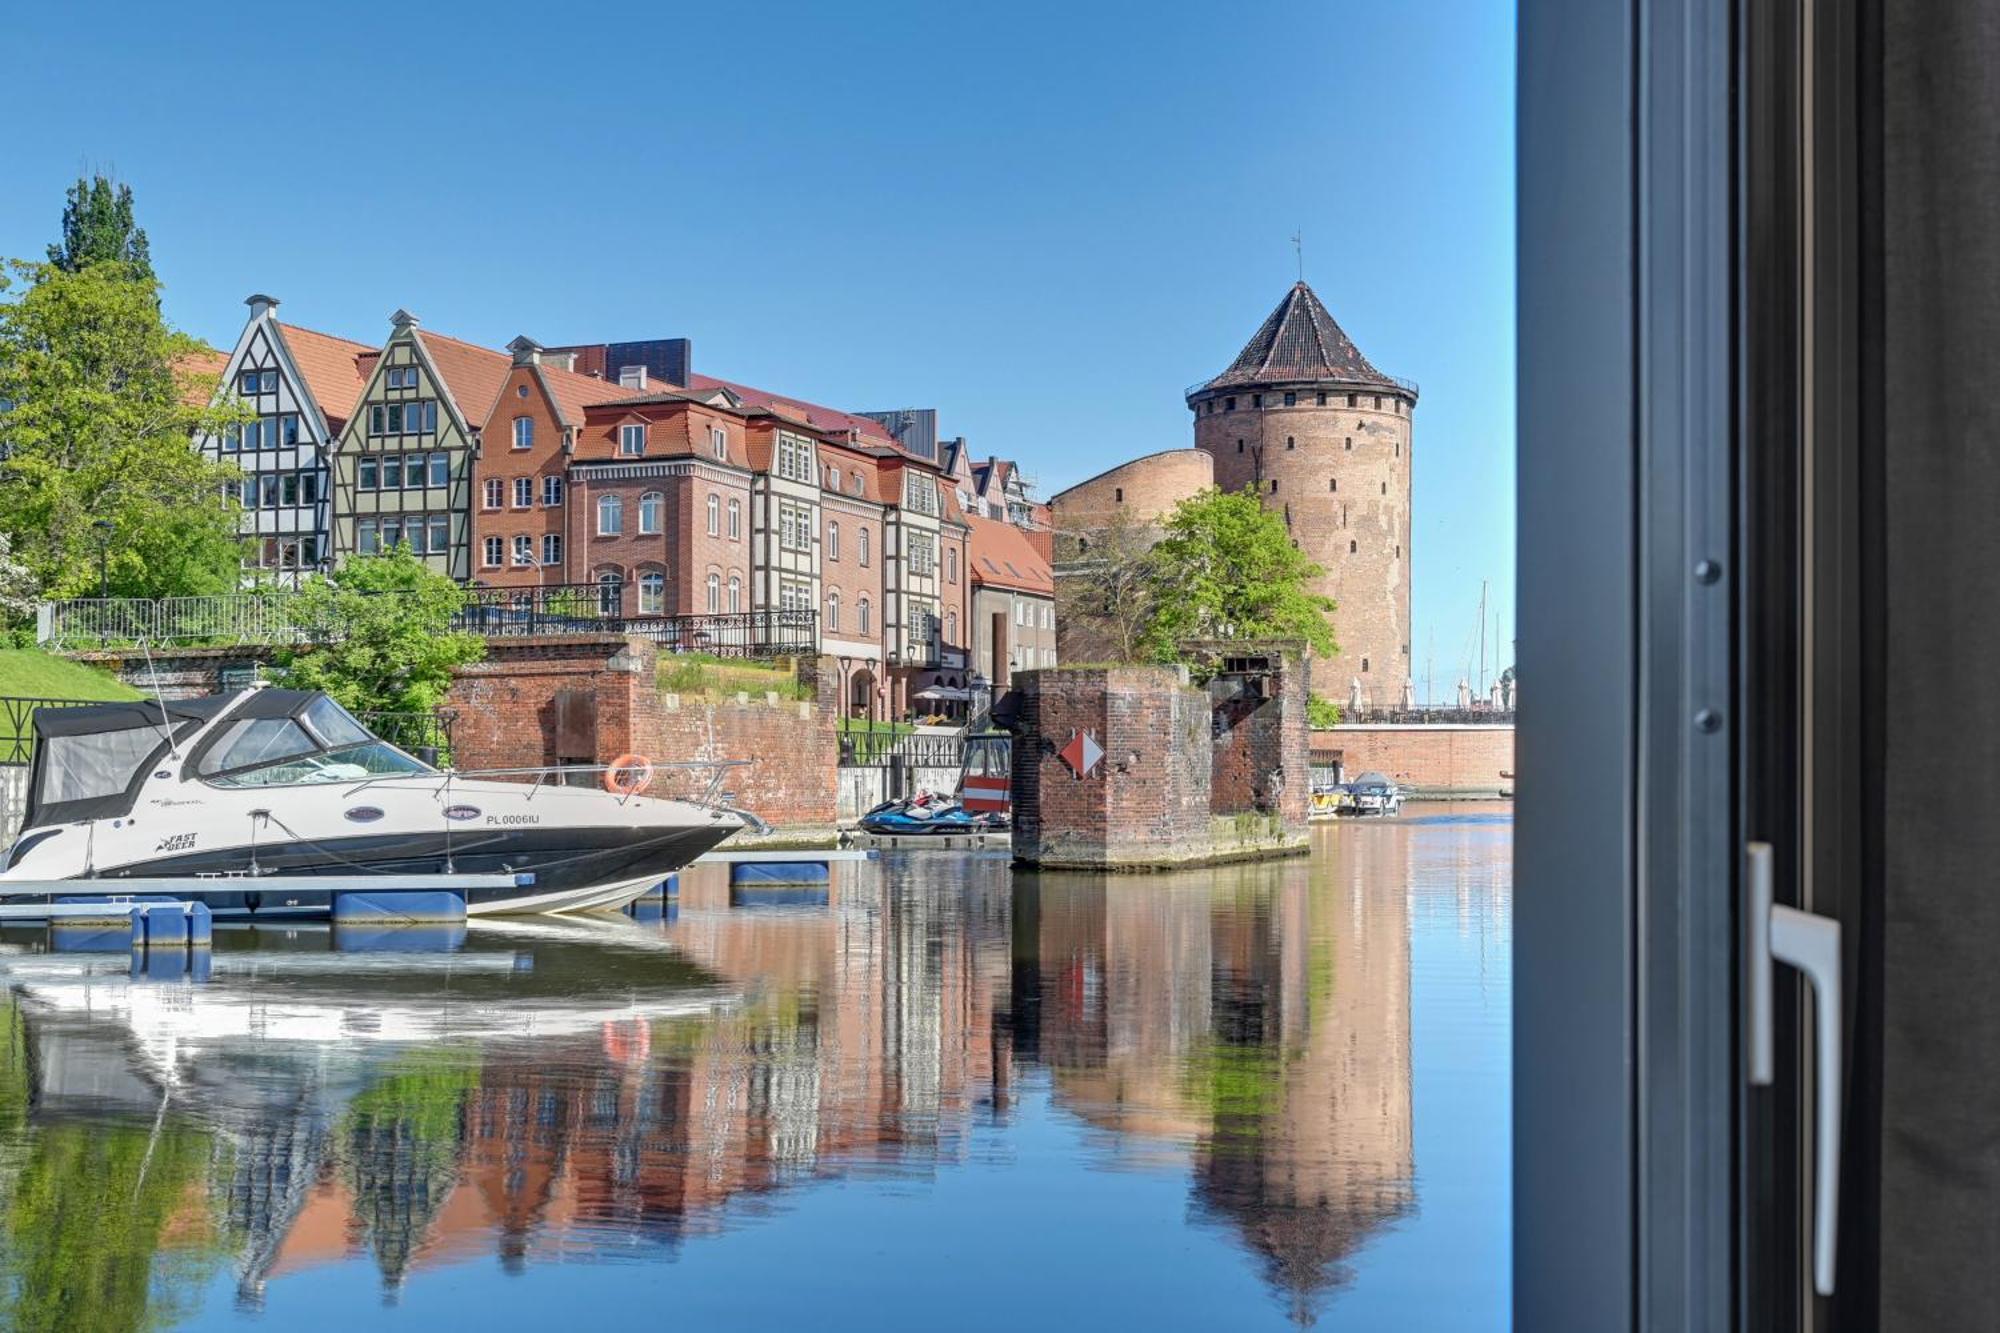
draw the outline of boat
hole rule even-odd
[[[395,877],[396,888],[433,875],[440,890],[462,883],[468,915],[616,908],[634,900],[756,818],[722,805],[642,796],[654,766],[633,755],[601,768],[502,770],[466,773],[434,767],[382,740],[325,693],[258,686],[207,698],[105,704],[38,710],[24,825],[0,864],[0,899],[48,901],[57,882],[115,894],[120,879],[175,880],[177,896],[199,898],[217,918],[324,917],[335,893],[312,886],[316,879],[338,877],[342,891],[365,890],[372,876]],[[601,784],[573,785],[578,774],[602,774]]]
[[[922,793],[908,799],[885,801],[862,815],[859,822],[865,832],[881,835],[919,835],[964,834],[1003,831],[1008,827],[1005,817],[971,812],[957,801]]]
[[[1341,813],[1356,815],[1395,815],[1399,812],[1405,798],[1403,790],[1395,783],[1379,772],[1366,772],[1347,784],[1348,800],[1341,808]]]

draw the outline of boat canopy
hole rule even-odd
[[[23,828],[129,814],[146,775],[173,746],[229,706],[235,695],[158,703],[149,701],[38,709],[34,716],[35,748]]]

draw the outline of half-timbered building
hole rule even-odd
[[[201,451],[242,469],[243,479],[229,485],[242,507],[240,528],[245,538],[246,583],[295,584],[302,573],[326,569],[331,562],[331,493],[328,464],[331,445],[346,424],[376,350],[364,345],[280,322],[277,298],[258,293],[246,299],[251,313],[222,371],[216,393],[242,402],[255,416],[196,442]]]

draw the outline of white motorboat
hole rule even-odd
[[[333,893],[298,886],[314,877],[338,876],[347,888],[372,876],[437,876],[441,888],[455,875],[511,884],[465,889],[469,914],[524,913],[618,907],[638,897],[755,818],[719,805],[638,796],[630,775],[615,771],[606,785],[576,786],[555,779],[563,770],[511,770],[500,776],[435,769],[377,737],[326,694],[257,687],[195,700],[105,704],[38,711],[26,818],[0,869],[0,895],[47,897],[49,881],[80,881],[74,892],[117,892],[118,879],[186,878],[218,917],[274,918],[325,915]],[[274,893],[259,887],[266,878],[284,886]]]

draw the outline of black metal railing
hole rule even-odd
[[[572,633],[618,633],[645,637],[667,651],[706,653],[722,657],[749,658],[808,655],[818,651],[818,614],[812,609],[764,609],[746,612],[682,615],[648,613],[639,603],[640,589],[633,583],[547,585],[514,589],[474,588],[467,590],[468,601],[454,621],[454,628],[489,636],[539,636]]]
[[[1469,707],[1445,706],[1421,706],[1412,708],[1366,707],[1357,710],[1343,702],[1341,720],[1342,724],[1439,725],[1511,725],[1516,721],[1514,709],[1477,704]]]
[[[25,766],[32,762],[34,742],[33,718],[41,708],[67,708],[85,706],[105,701],[30,697],[0,696],[0,766],[12,767]]]
[[[896,764],[912,767],[958,768],[964,763],[965,743],[961,735],[915,734],[887,729],[844,730],[840,735],[840,765],[844,767],[883,767]]]
[[[361,712],[357,717],[373,734],[402,750],[434,764],[446,765],[452,762],[452,734],[458,715],[454,710],[445,709],[434,713],[385,711]]]

